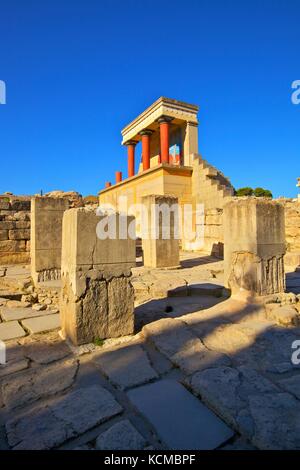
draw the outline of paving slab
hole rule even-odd
[[[228,440],[234,435],[233,431],[199,400],[186,390],[184,386],[173,380],[160,380],[160,381],[142,386],[127,392],[129,398],[133,404],[151,423],[162,440],[163,440],[169,450],[211,450],[216,448]]]
[[[15,308],[7,307],[1,307],[0,312],[1,316],[4,321],[8,321],[21,320],[30,318],[39,317],[41,316],[41,313],[36,311],[35,310],[30,308],[14,307]],[[44,313],[46,315],[53,313],[49,310]]]
[[[142,332],[145,338],[157,348],[162,353],[166,355],[171,362],[182,369],[186,374],[190,374],[198,370],[218,365],[230,365],[230,361],[227,356],[216,351],[209,351],[202,342],[182,321],[175,319],[162,319],[144,326]]]
[[[242,366],[236,368],[224,367],[214,368],[196,373],[192,378],[190,384],[193,391],[197,394],[229,424],[241,434],[245,439],[250,440],[255,447],[264,450],[300,450],[300,402],[290,394],[284,392],[278,387],[253,369]]]
[[[148,382],[159,377],[153,368],[152,368],[146,353],[141,346],[134,344],[127,344],[108,350],[106,350],[94,356],[94,360],[101,368],[111,381],[122,389],[126,389],[132,387]]]
[[[71,350],[65,341],[64,342],[57,331],[55,331],[48,333],[44,334],[40,334],[29,336],[21,340],[23,347],[24,356],[39,364],[48,364],[58,360],[62,359],[71,354]]]
[[[112,395],[112,394],[102,387],[97,385],[78,389],[64,396],[60,397],[50,405],[45,405],[37,407],[22,415],[6,422],[6,430],[9,445],[17,450],[45,450],[54,448],[60,446],[67,440],[78,436],[90,429],[106,421],[110,418],[122,412],[122,408]]]
[[[49,397],[70,387],[74,382],[79,365],[78,360],[70,359],[72,360],[59,361],[49,365],[31,368],[2,380],[1,386],[3,403],[10,409],[20,407],[44,398]]]
[[[0,340],[5,341],[7,341],[13,339],[20,338],[26,335],[25,331],[23,329],[17,321],[12,321],[8,322],[4,322],[0,324]]]
[[[32,334],[41,333],[53,330],[60,328],[60,314],[52,314],[40,316],[42,315],[39,311],[39,316],[35,318],[25,319],[27,320],[22,320],[22,324],[26,330],[27,330]]]
[[[144,449],[147,443],[141,434],[134,427],[129,420],[122,420],[114,425],[104,432],[99,435],[96,441],[96,450],[140,450]]]

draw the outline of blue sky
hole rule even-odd
[[[284,195],[292,198],[297,194],[296,179],[300,174],[300,106],[291,103],[292,82],[300,78],[299,56],[300,34],[300,0],[139,0],[0,0],[0,79],[7,83],[7,105],[0,105],[0,151],[1,165],[0,192],[11,191],[18,195],[58,189],[77,190],[83,194],[95,194],[103,187],[106,180],[113,180],[116,169],[127,173],[126,149],[120,145],[122,127],[161,95],[199,105],[199,149],[204,158],[224,172],[235,186],[262,186],[272,190],[274,196]]]

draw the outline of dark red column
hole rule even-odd
[[[116,171],[115,173],[116,183],[120,183],[122,180],[122,172],[120,171]]]
[[[137,143],[138,142],[133,141],[130,141],[124,145],[127,145],[128,159],[128,177],[130,177],[134,176],[135,172],[135,147]]]
[[[142,131],[141,131],[140,135],[142,136],[142,155],[143,169],[144,171],[149,169],[150,167],[150,137],[152,133],[152,131],[147,129]]]
[[[160,125],[160,137],[161,157],[161,163],[169,163],[169,124],[172,119],[172,118],[166,116],[164,116],[160,118],[159,117],[158,121]]]

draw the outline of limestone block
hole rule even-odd
[[[25,251],[25,246],[26,248],[25,241],[8,240],[6,241],[0,241],[0,252],[14,253],[17,252]]]
[[[145,266],[154,268],[163,267],[173,267],[179,265],[179,230],[177,217],[175,216],[174,212],[170,211],[170,216],[165,216],[154,210],[154,207],[161,207],[165,206],[170,208],[175,207],[178,203],[178,198],[171,196],[150,195],[142,197],[142,203],[144,206],[146,211],[145,216],[146,217],[145,224],[147,232],[143,238],[142,245],[143,245],[144,263]],[[155,235],[154,227],[157,227],[157,235]],[[163,239],[165,235],[167,238]]]
[[[8,240],[8,231],[6,230],[1,230],[0,228],[0,239],[1,241],[6,240]]]
[[[30,238],[30,230],[28,229],[17,229],[13,230],[9,230],[9,239],[12,240],[29,240]]]
[[[63,212],[69,208],[69,202],[65,199],[42,197],[36,197],[32,199],[31,208],[31,233],[30,242],[31,264],[31,271],[32,277],[35,283],[39,281],[42,275],[44,281],[45,273],[49,273],[51,280],[51,270],[60,270],[61,266],[62,225]]]
[[[60,309],[63,334],[75,344],[83,344],[106,338],[132,334],[134,330],[134,292],[131,282],[131,267],[135,265],[135,239],[128,238],[120,239],[118,228],[116,234],[118,238],[114,239],[108,238],[103,240],[98,238],[96,230],[99,222],[105,222],[104,216],[97,216],[95,212],[84,208],[66,210],[63,220],[62,251],[62,291]],[[135,221],[132,217],[126,217],[126,226]],[[121,215],[116,214],[116,226],[119,227]]]
[[[0,222],[0,230],[7,230],[14,229],[16,226],[16,222],[12,221],[9,221],[3,220],[1,221]]]
[[[10,205],[9,201],[6,201],[2,199],[0,199],[0,210],[8,210],[10,209]]]
[[[285,234],[284,209],[281,204],[261,198],[234,198],[224,206],[224,273],[225,285],[231,288],[232,292],[237,292],[242,289],[261,295],[283,292],[285,288],[284,266],[283,259],[285,252]]]
[[[146,443],[145,439],[141,435],[133,426],[128,419],[119,422],[115,424],[107,430],[98,436],[96,443],[96,450],[112,450],[114,451],[119,450],[141,450],[145,447]]]

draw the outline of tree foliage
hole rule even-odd
[[[270,190],[259,187],[258,187],[254,189],[250,187],[244,187],[237,190],[236,191],[236,196],[241,197],[246,196],[265,197],[272,198],[273,196]]]

